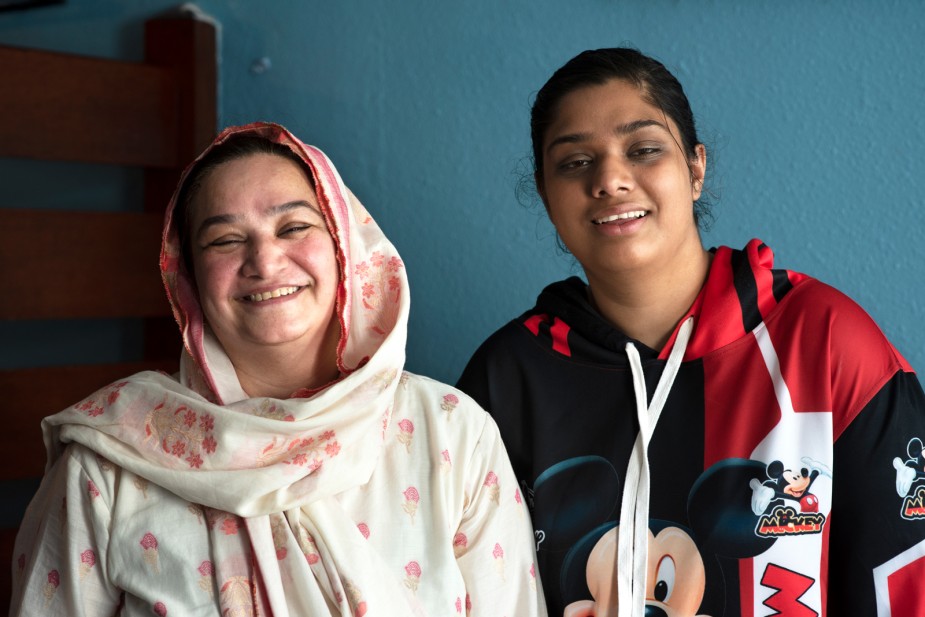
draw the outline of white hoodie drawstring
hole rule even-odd
[[[626,350],[632,372],[638,419],[640,427],[627,468],[621,506],[618,537],[617,572],[620,617],[643,617],[645,609],[647,568],[648,564],[648,532],[650,475],[647,452],[651,437],[681,364],[693,327],[693,317],[689,317],[680,327],[673,347],[648,409],[646,387],[642,365],[638,351],[632,343],[627,343]]]

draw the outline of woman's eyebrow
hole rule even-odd
[[[196,233],[197,237],[201,236],[207,229],[213,226],[223,224],[229,224],[234,222],[240,218],[239,216],[228,214],[223,215],[217,215],[206,218],[200,225]]]
[[[617,135],[625,136],[647,127],[654,126],[662,129],[668,131],[668,127],[665,124],[654,119],[641,119],[614,127],[613,133]],[[567,143],[580,143],[591,138],[591,133],[568,133],[560,136],[552,140],[546,149],[547,154],[556,146]]]
[[[265,216],[274,216],[300,208],[304,207],[312,211],[323,218],[323,215],[319,208],[307,200],[297,200],[269,207],[264,210]],[[228,214],[221,214],[208,217],[201,223],[196,233],[197,237],[201,236],[207,229],[213,226],[223,224],[231,224],[236,222],[242,218],[238,215]]]
[[[303,207],[310,209],[319,215],[322,215],[320,209],[314,204],[306,200],[297,200],[289,202],[269,207],[265,210],[265,214],[270,215],[276,215],[291,211],[298,208]]]

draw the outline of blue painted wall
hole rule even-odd
[[[570,258],[559,254],[541,208],[521,205],[514,193],[529,157],[528,116],[531,97],[555,68],[584,48],[630,44],[664,61],[685,85],[711,156],[716,222],[703,242],[741,246],[751,237],[761,237],[777,251],[780,266],[807,272],[847,292],[866,308],[915,367],[925,371],[925,248],[922,243],[925,134],[921,103],[925,98],[925,11],[919,3],[894,0],[772,1],[593,0],[568,5],[550,0],[435,0],[309,2],[304,0],[202,0],[198,6],[221,22],[221,124],[263,119],[277,120],[330,155],[346,180],[401,250],[411,278],[413,294],[408,367],[452,383],[475,347],[494,329],[529,306],[545,283],[579,271]],[[142,55],[141,22],[177,3],[166,0],[70,0],[64,5],[0,15],[0,43],[135,59]],[[46,205],[55,195],[33,189],[13,194],[0,190],[0,205]],[[131,345],[131,337],[117,328],[108,340],[118,354]],[[0,174],[15,169],[12,163],[0,160]],[[262,58],[269,59],[269,70],[254,70]],[[101,184],[96,190],[105,197],[114,190]]]

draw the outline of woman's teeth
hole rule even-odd
[[[298,291],[302,287],[295,286],[291,287],[284,287],[273,291],[249,295],[245,296],[245,299],[252,302],[259,302],[278,297],[289,295]]]
[[[625,220],[641,218],[647,215],[647,211],[634,211],[626,213],[618,214],[591,221],[595,224],[599,225],[620,220]]]

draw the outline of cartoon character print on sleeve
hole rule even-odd
[[[925,519],[925,446],[920,438],[914,437],[908,441],[906,448],[906,460],[896,457],[891,461],[896,472],[896,492],[902,500],[901,517],[907,520],[918,520]]]
[[[825,464],[804,456],[800,461],[804,466],[798,470],[788,468],[779,460],[772,461],[766,468],[767,479],[763,481],[753,477],[748,483],[752,491],[751,508],[755,515],[760,517],[755,532],[763,536],[796,535],[811,533],[821,533],[826,517],[819,513],[820,506],[818,497],[810,491],[814,482],[821,476],[832,480],[831,470]],[[794,508],[794,504],[799,505],[799,510]]]

